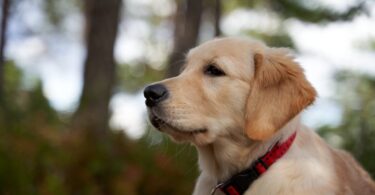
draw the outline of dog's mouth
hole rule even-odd
[[[204,128],[196,129],[192,130],[188,130],[180,128],[174,126],[162,119],[153,114],[152,113],[150,117],[152,125],[157,129],[161,131],[168,130],[173,132],[170,133],[176,133],[180,134],[193,136],[194,135],[206,133],[208,130]],[[167,131],[166,133],[168,133]]]

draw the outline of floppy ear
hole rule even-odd
[[[304,75],[303,70],[292,58],[285,49],[280,49],[270,48],[261,53],[254,54],[255,73],[248,99],[247,98],[245,125],[247,135],[250,139],[261,140],[265,140],[271,137],[275,132],[281,128],[290,120],[315,100],[316,95],[316,91],[306,79]]]

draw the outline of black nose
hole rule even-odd
[[[144,90],[144,96],[146,99],[146,105],[149,107],[155,106],[158,103],[164,100],[168,97],[168,91],[166,87],[164,85],[160,84],[154,84],[156,85],[151,85],[146,87]]]

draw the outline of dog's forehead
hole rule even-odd
[[[250,44],[246,39],[234,38],[222,38],[220,39],[215,39],[204,43],[190,50],[187,57],[190,58],[210,58],[222,56],[229,56],[229,55],[233,56],[240,55],[246,51],[250,52]]]
[[[252,66],[253,64],[253,57],[255,53],[261,51],[264,46],[262,43],[255,41],[243,38],[221,38],[219,39],[215,39],[204,43],[190,50],[187,56],[187,69],[196,68],[200,67],[196,65],[204,65],[208,63],[215,63],[220,64],[221,68],[225,69],[230,72],[233,72],[233,75],[237,75],[241,77],[245,77],[248,78],[249,74],[253,72]],[[232,67],[237,65],[242,67],[234,68]]]

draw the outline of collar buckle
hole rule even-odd
[[[212,189],[210,193],[210,195],[214,195],[216,191],[224,185],[224,183],[220,183],[218,184],[214,187]]]

